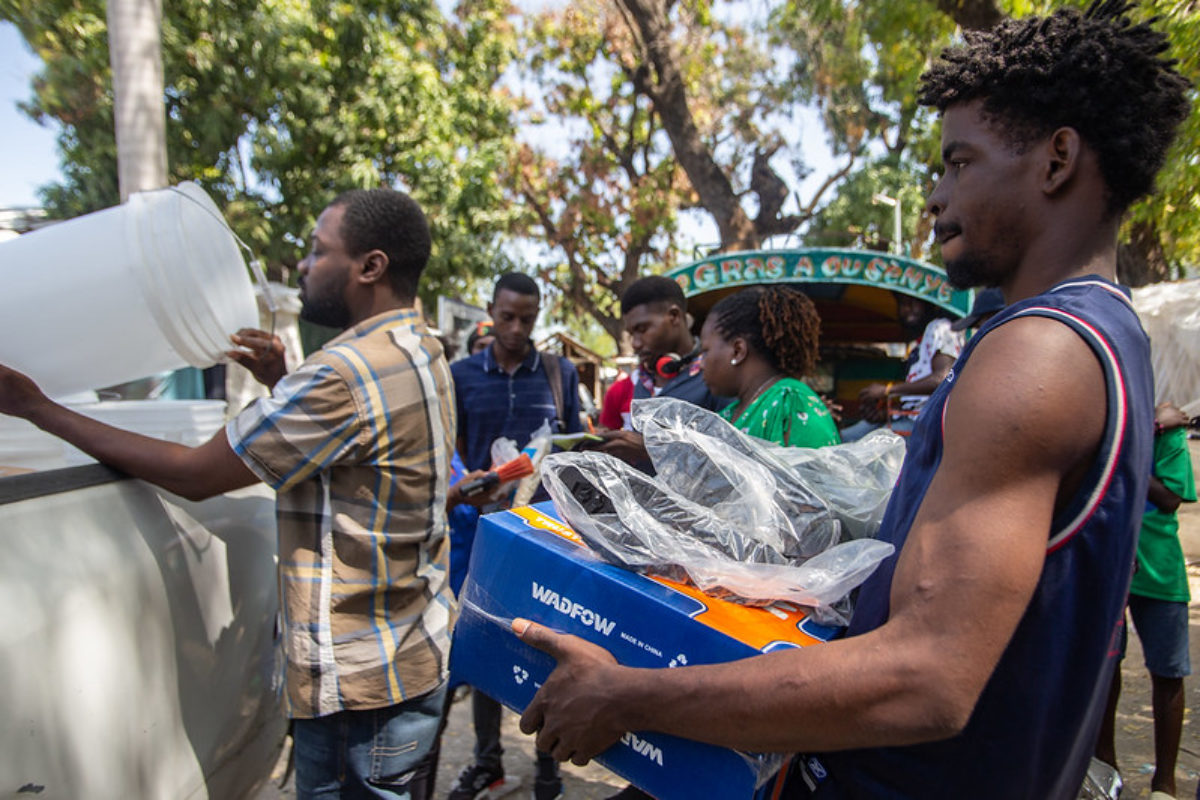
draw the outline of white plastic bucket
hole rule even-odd
[[[199,446],[207,441],[224,425],[226,404],[224,400],[142,400],[94,401],[67,403],[73,410],[113,426],[155,438],[191,446]],[[44,432],[22,419],[0,415],[0,473],[7,467],[35,470],[46,470],[93,463],[92,458],[56,437]]]
[[[215,204],[202,189],[190,182],[166,189],[135,194],[125,204],[61,223],[0,243],[0,362],[30,375],[48,395],[57,396],[117,384],[188,365],[205,368],[218,362],[230,345],[228,335],[242,327],[258,327],[258,318],[250,278],[236,242]]]
[[[222,400],[120,400],[78,404],[70,406],[77,412],[113,426],[156,438],[196,447],[207,441],[224,425],[226,402]]]
[[[30,423],[22,419],[0,415],[0,474],[7,468],[16,468],[22,470],[40,470],[60,468],[67,465],[65,454],[65,443],[56,437],[42,431]]]

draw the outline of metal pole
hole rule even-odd
[[[894,252],[898,255],[903,255],[902,238],[902,218],[901,201],[899,196],[896,196],[894,206],[894,229],[893,244]]]

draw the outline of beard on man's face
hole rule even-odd
[[[964,255],[958,258],[945,261],[945,267],[948,283],[955,289],[964,290],[976,287],[991,286],[997,285],[993,272],[984,260],[972,255]]]
[[[340,330],[350,327],[350,311],[341,294],[331,292],[323,297],[314,297],[302,296],[302,303],[299,318],[310,323]]]

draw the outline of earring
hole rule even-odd
[[[734,366],[738,365],[739,363],[738,359],[734,358],[730,360],[730,364]]]

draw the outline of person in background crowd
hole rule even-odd
[[[915,417],[933,392],[949,373],[963,346],[963,336],[951,329],[951,322],[932,304],[895,291],[899,323],[909,334],[918,337],[910,349],[905,381],[898,383],[874,383],[862,388],[859,397],[859,406],[863,419],[841,431],[842,440],[846,442],[856,441],[871,431],[886,425],[898,433],[909,434],[915,425]],[[889,415],[887,404],[891,397],[899,398],[899,410]]]
[[[1184,678],[1190,674],[1188,623],[1189,587],[1183,550],[1179,538],[1178,508],[1182,502],[1196,502],[1197,496],[1187,439],[1187,417],[1171,403],[1160,404],[1156,409],[1153,471],[1137,544],[1137,564],[1127,606],[1143,648],[1145,665],[1151,676],[1155,751],[1155,769],[1151,784],[1151,800],[1174,800],[1177,792],[1175,774],[1184,716]],[[1096,757],[1116,769],[1115,718],[1121,687],[1120,668],[1114,671],[1108,705],[1096,749]],[[1122,658],[1127,632],[1122,630]]]
[[[714,396],[703,379],[703,360],[698,339],[690,331],[685,297],[678,283],[664,276],[647,276],[634,281],[624,292],[621,299],[622,324],[630,336],[641,366],[633,386],[632,400],[659,396],[679,398],[712,411],[718,411],[730,403],[729,398]],[[595,448],[633,464],[648,466],[648,457],[641,435],[631,430],[614,430],[604,434],[607,441]]]
[[[633,395],[634,377],[622,370],[616,379],[605,392],[602,402],[599,423],[602,427],[608,430],[617,430],[628,427],[628,419]],[[638,369],[635,368],[635,377]]]
[[[520,273],[508,273],[498,278],[488,312],[493,322],[490,334],[495,337],[489,346],[451,365],[457,399],[458,421],[458,447],[465,469],[474,472],[491,468],[491,443],[505,436],[522,448],[544,421],[550,420],[553,432],[579,432],[582,428],[579,404],[579,375],[568,358],[539,352],[530,338],[540,310],[540,292],[534,280]],[[468,800],[498,794],[511,787],[504,774],[500,730],[503,709],[498,702],[477,690],[472,692],[473,718],[476,737],[475,762],[465,767],[448,796],[449,800]],[[562,783],[555,760],[547,754],[539,752],[534,790],[535,800],[550,800],[562,794]],[[460,560],[464,565],[469,558],[469,550]]]
[[[488,348],[495,340],[494,323],[490,320],[486,320],[478,323],[469,335],[466,344],[468,356],[472,356]]]
[[[691,319],[686,310],[686,299],[678,282],[663,276],[647,276],[634,281],[623,294],[621,300],[622,321],[639,361],[631,379],[631,391],[626,413],[634,399],[664,396],[686,400],[711,411],[717,411],[729,404],[729,398],[714,396],[703,376],[704,359],[699,339],[690,332]],[[598,449],[648,471],[652,469],[641,435],[623,423]],[[605,800],[647,800],[650,796],[631,784]]]
[[[832,642],[716,664],[645,670],[622,667],[602,647],[525,620],[513,620],[513,632],[558,661],[521,718],[521,727],[558,758],[582,765],[630,731],[654,731],[748,751],[794,753],[783,798],[946,798],[1074,800],[1093,752],[1113,670],[1152,460],[1154,402],[1149,345],[1126,290],[1115,283],[1118,235],[1125,209],[1150,191],[1179,126],[1188,117],[1190,83],[1175,70],[1165,35],[1131,18],[1123,0],[1099,0],[1085,9],[1061,8],[1047,16],[1005,20],[988,32],[970,31],[923,75],[918,100],[941,111],[943,173],[927,203],[950,281],[957,287],[998,286],[1010,303],[974,337],[921,413],[878,535],[897,549],[862,585],[847,634]]]
[[[700,335],[702,355],[705,359],[704,380],[714,394],[736,398],[718,413],[746,434],[787,446],[816,447],[841,443],[837,429],[824,403],[801,379],[814,371],[818,358],[820,320],[810,299],[801,292],[785,286],[747,288],[718,302],[706,318]]]
[[[970,311],[967,315],[953,322],[950,327],[952,331],[961,332],[971,328],[978,329],[982,326],[1005,306],[1003,294],[998,288],[990,287],[977,292]]]
[[[272,388],[272,396],[254,401],[206,444],[193,448],[117,430],[51,402],[26,377],[0,367],[0,412],[24,417],[110,466],[196,501],[263,481],[277,491],[280,607],[283,619],[287,708],[292,720],[298,798],[423,797],[417,771],[438,730],[446,684],[453,607],[447,577],[446,494],[454,432],[451,377],[440,342],[428,332],[413,305],[432,244],[425,214],[409,196],[387,188],[339,195],[318,217],[309,254],[299,263],[301,319],[344,331],[285,376],[282,342],[261,331],[239,330],[231,356]]]

